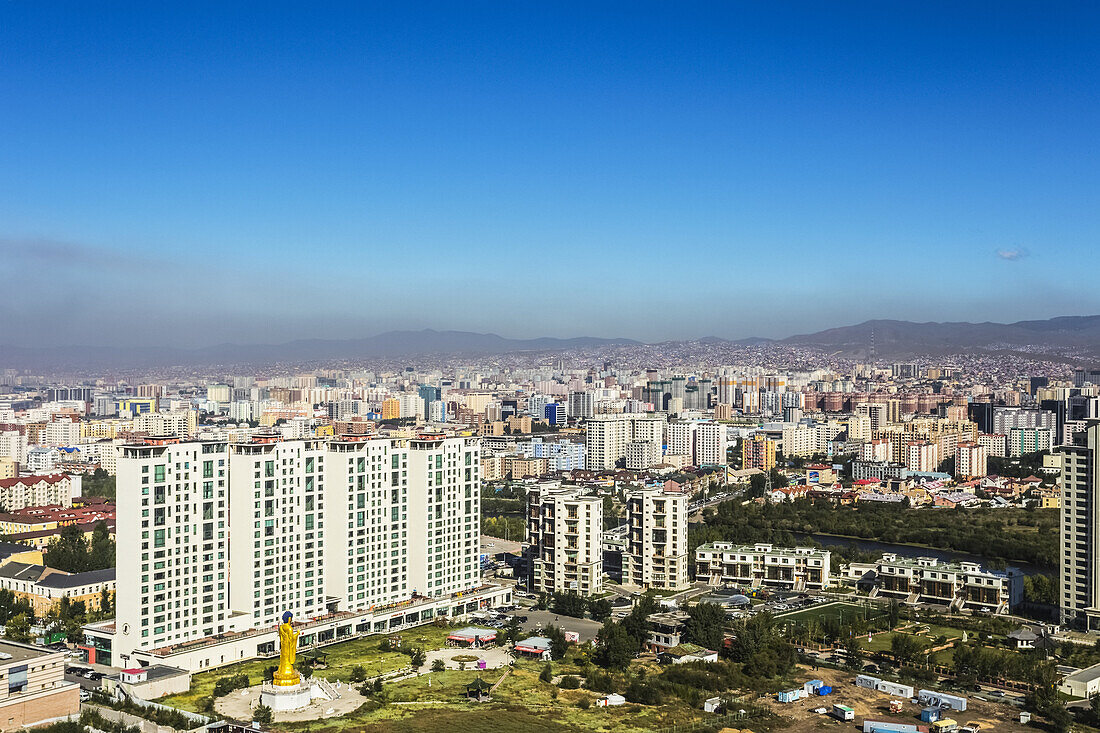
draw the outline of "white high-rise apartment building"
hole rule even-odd
[[[600,497],[587,495],[580,489],[560,486],[556,483],[540,484],[528,492],[527,538],[531,545],[531,589],[536,592],[553,593],[573,591],[585,596],[597,595],[603,592],[602,577],[603,573],[602,550],[603,501]]]
[[[115,654],[127,655],[135,649],[152,649],[220,633],[273,626],[286,610],[301,620],[323,616],[332,597],[338,610],[359,611],[420,596],[444,597],[479,585],[480,449],[477,439],[423,435],[415,439],[355,438],[281,440],[275,436],[255,436],[250,442],[180,442],[173,438],[151,439],[140,445],[121,446],[118,461],[118,574],[134,581],[118,584]]]
[[[633,440],[626,445],[626,468],[630,470],[644,470],[659,464],[662,459],[661,446],[648,441],[640,440]]]
[[[673,421],[668,424],[668,434],[667,451],[669,455],[679,455],[686,456],[693,461],[694,457],[694,443],[696,422],[690,421]]]
[[[668,426],[668,454],[673,455],[685,455],[689,457],[693,465],[726,465],[728,443],[726,426],[717,422],[693,420],[672,422]]]
[[[1053,446],[1054,430],[1044,427],[1011,427],[1008,432],[1008,453],[1011,458],[1041,451],[1050,450]]]
[[[283,441],[272,438],[228,444],[228,505],[230,509],[225,537],[228,541],[228,603],[233,612],[251,614],[251,627],[277,625],[284,610],[290,610],[299,618],[310,618],[324,613],[325,603],[323,502],[325,445],[321,440]]]
[[[72,446],[80,441],[80,424],[78,420],[62,418],[50,422],[46,425],[44,439],[45,445],[54,446]]]
[[[425,418],[423,400],[417,393],[404,393],[398,395],[400,418]]]
[[[688,496],[682,493],[667,492],[658,487],[630,492],[627,502],[628,524],[627,547],[623,554],[622,585],[646,589],[679,590],[688,586],[687,508]]]
[[[28,442],[25,434],[14,430],[0,432],[0,458],[10,458],[21,465],[26,463]]]
[[[956,452],[956,475],[971,478],[981,477],[987,475],[987,448],[975,443],[965,442],[958,444]]]
[[[168,439],[121,447],[117,463],[116,573],[121,580],[116,589],[116,622],[119,652],[126,653],[135,648],[153,648],[237,629],[241,617],[233,617],[228,600],[229,560],[229,455],[227,443],[175,443]]]
[[[907,443],[906,450],[906,466],[908,470],[919,472],[933,472],[938,469],[939,461],[939,444],[926,441],[915,441]]]
[[[650,443],[655,445],[659,456],[664,434],[664,421],[661,417],[635,413],[597,415],[586,420],[586,461],[588,470],[607,470],[614,469],[619,461],[626,461],[629,443],[636,440]]]
[[[618,461],[626,457],[627,445],[632,439],[631,415],[601,415],[591,417],[585,422],[586,436],[586,467],[591,470],[607,470],[614,469]]]

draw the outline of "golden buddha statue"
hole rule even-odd
[[[280,659],[278,668],[273,677],[273,684],[277,686],[295,686],[301,681],[300,675],[295,667],[297,641],[299,634],[291,625],[292,613],[286,610],[283,615],[283,622],[279,627]]]

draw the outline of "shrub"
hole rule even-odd
[[[361,664],[357,664],[352,669],[350,675],[350,682],[355,683],[360,683],[366,680],[367,676],[366,670]]]
[[[549,683],[551,682],[553,677],[551,665],[550,664],[546,664],[540,673],[539,678],[542,682]]]
[[[270,724],[273,719],[273,712],[271,708],[265,705],[261,704],[254,709],[252,719],[257,723],[264,725]]]
[[[214,698],[221,697],[237,689],[248,687],[250,683],[248,675],[244,673],[241,673],[236,675],[219,678],[215,684],[212,694]]]
[[[580,680],[576,677],[572,675],[566,675],[560,680],[559,686],[563,689],[571,690],[580,688]]]
[[[435,672],[441,672],[445,670],[446,666],[444,660],[441,658],[436,658],[432,663],[431,670]]]
[[[613,691],[613,680],[611,676],[612,675],[593,670],[586,676],[586,687],[595,692],[609,693]]]
[[[631,702],[647,705],[659,705],[662,701],[662,696],[655,686],[636,680],[630,684],[625,693],[625,697]]]
[[[587,697],[582,697],[577,703],[577,707],[582,710],[586,710],[590,708],[591,704],[591,700]]]

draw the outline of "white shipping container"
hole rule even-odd
[[[855,680],[855,684],[858,686],[869,689],[877,689],[877,685],[882,681],[878,678],[867,675],[858,675]]]
[[[880,680],[875,689],[888,694],[911,699],[914,697],[914,687],[884,680]]]

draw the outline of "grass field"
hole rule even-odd
[[[380,646],[385,636],[376,635],[320,648],[317,652],[326,656],[326,667],[316,669],[313,675],[332,681],[349,681],[352,670],[356,665],[363,665],[369,677],[394,671],[409,666],[409,656],[401,651],[381,651]],[[186,692],[161,698],[158,702],[182,709],[199,712],[202,699],[210,695],[218,679],[243,673],[248,675],[252,684],[258,684],[262,681],[265,668],[277,663],[277,659],[263,659],[234,664],[193,675],[190,689]],[[403,648],[420,647],[426,650],[442,648],[451,629],[434,627],[429,625],[405,631],[401,635]],[[299,655],[313,653],[307,650],[300,650]]]
[[[609,708],[596,707],[595,700],[602,695],[584,690],[562,690],[539,679],[544,662],[520,661],[506,677],[489,703],[470,703],[463,700],[466,685],[478,677],[491,685],[499,681],[505,670],[478,671],[450,671],[429,674],[385,685],[385,696],[389,704],[375,709],[367,706],[348,716],[294,724],[282,724],[277,727],[298,733],[344,733],[350,731],[378,731],[398,733],[428,731],[438,733],[442,726],[450,726],[465,733],[493,733],[511,731],[558,733],[577,731],[604,731],[608,733],[628,733],[666,728],[701,721],[703,714],[677,699],[670,699],[658,706],[629,705]],[[571,661],[553,663],[553,675],[578,673],[581,668]],[[577,705],[584,698],[592,705],[586,711]]]
[[[603,695],[582,689],[567,691],[539,679],[546,662],[519,659],[495,692],[490,703],[474,703],[464,700],[465,686],[478,677],[490,684],[496,684],[506,670],[436,672],[385,684],[380,700],[372,700],[349,715],[299,723],[277,723],[272,728],[290,733],[349,733],[368,730],[384,733],[438,733],[449,728],[466,733],[571,733],[583,731],[622,733],[667,729],[704,721],[708,716],[674,696],[655,706],[631,705],[606,708],[594,704]],[[408,666],[408,656],[401,652],[381,652],[379,646],[384,637],[380,635],[333,645],[319,650],[327,656],[327,668],[315,670],[316,675],[332,680],[348,681],[353,666],[360,664],[372,675]],[[162,698],[157,701],[187,710],[199,711],[203,698],[210,696],[217,679],[245,672],[254,685],[262,680],[264,669],[274,664],[274,660],[256,660],[196,674],[189,692]],[[402,632],[403,647],[442,648],[450,629],[429,626]],[[583,650],[573,650],[565,660],[551,663],[554,677],[571,674],[582,677],[586,661]],[[643,662],[632,665],[632,670],[654,676],[659,673],[655,663]],[[581,707],[583,699],[589,704],[588,710]]]

